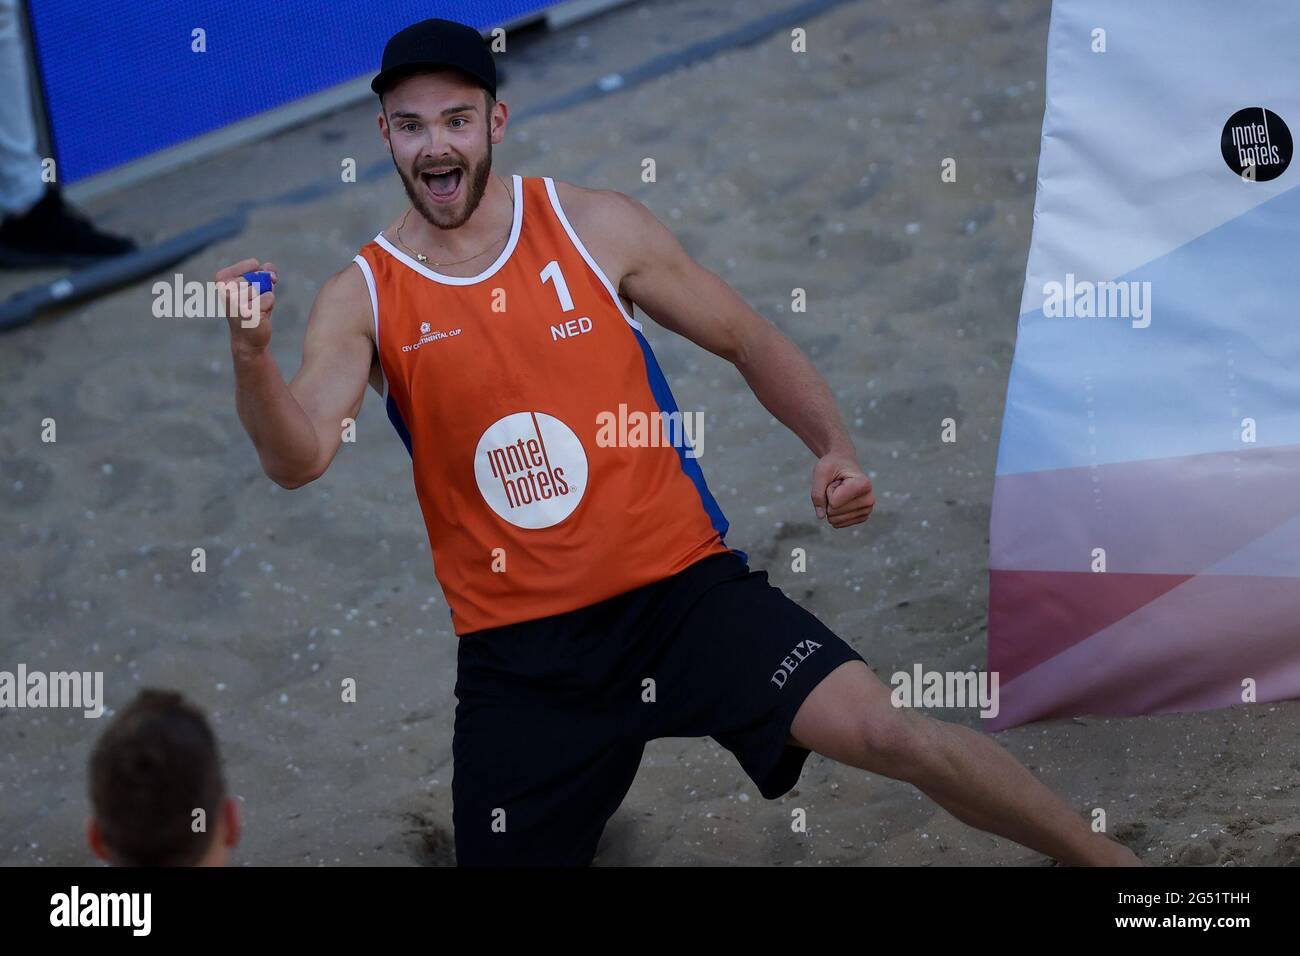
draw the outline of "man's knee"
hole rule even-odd
[[[887,700],[869,708],[861,717],[858,728],[858,747],[864,769],[900,780],[911,780],[922,768],[926,755],[927,723],[930,719],[907,708],[897,708]]]

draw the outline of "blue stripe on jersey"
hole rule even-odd
[[[413,456],[410,435],[396,403],[390,393],[387,399],[386,406],[389,419],[407,449],[409,455]]]
[[[713,526],[725,543],[725,535],[729,528],[729,523],[709,489],[697,458],[686,456],[687,448],[684,443],[675,447],[683,470],[694,484]],[[652,394],[661,411],[671,414],[680,413],[668,383],[660,368],[648,341],[640,330],[628,324],[629,330],[633,333],[641,349],[646,366],[648,380]],[[748,563],[748,554],[732,547],[731,550]]]

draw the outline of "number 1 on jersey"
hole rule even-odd
[[[539,274],[544,285],[548,280],[553,281],[563,312],[574,310],[574,304],[557,260],[551,260]]]

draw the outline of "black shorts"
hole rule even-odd
[[[733,754],[765,799],[773,800],[794,788],[810,750],[787,743],[791,725],[803,700],[822,679],[845,662],[865,658],[733,553],[712,555],[668,578],[576,611],[460,636],[453,748],[453,823],[459,865],[583,865],[591,862],[604,826],[623,800],[639,768],[645,743],[660,737],[711,737]]]

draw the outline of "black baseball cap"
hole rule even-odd
[[[497,72],[494,59],[486,41],[476,29],[465,24],[445,19],[433,18],[410,25],[391,37],[385,46],[380,71],[371,82],[372,91],[380,95],[408,75],[435,68],[454,68],[468,75],[495,97],[497,85]]]

